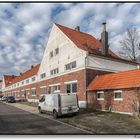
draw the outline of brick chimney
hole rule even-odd
[[[22,72],[20,72],[20,75],[22,75]]]
[[[103,30],[101,34],[101,42],[102,46],[101,47],[101,51],[103,55],[107,55],[108,53],[108,47],[109,49],[108,42],[108,32],[106,30],[106,22],[104,22],[103,24],[102,22],[103,28]]]
[[[15,77],[15,75],[12,75],[12,79],[16,78]]]
[[[31,69],[35,66],[31,65]]]
[[[80,32],[80,26],[76,26],[75,29],[77,32]]]

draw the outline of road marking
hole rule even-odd
[[[78,129],[89,134],[93,134],[93,132],[82,129],[76,126],[73,126],[73,125],[48,117],[47,114],[42,115],[44,114],[34,113],[30,111],[25,109],[25,108],[24,109],[17,106],[14,106],[13,104],[9,104],[5,102],[1,102],[10,106],[12,106],[22,110],[31,113],[31,114],[34,114],[47,119],[46,118],[53,121],[63,124],[63,125],[66,125],[75,128],[75,129]],[[81,135],[80,133],[79,135]],[[22,104],[19,104],[22,105]],[[25,105],[28,106],[28,105]],[[30,106],[29,106],[30,107]],[[46,115],[46,116],[45,116]]]

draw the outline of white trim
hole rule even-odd
[[[122,90],[114,90],[114,94],[115,93],[121,92],[122,94]]]
[[[101,71],[114,72],[118,72],[120,70],[114,70],[110,69],[100,68],[88,66],[86,66],[86,69],[92,69]]]
[[[26,91],[24,90],[26,89],[22,90],[20,91]]]
[[[64,82],[64,84],[68,84],[77,83],[78,81],[79,80],[76,80],[72,81]]]
[[[25,89],[27,91],[31,89]]]
[[[39,88],[46,88],[48,86],[42,86]]]
[[[37,89],[35,87],[33,88],[30,89],[32,90],[33,89]]]
[[[104,101],[104,98],[97,98],[97,100],[101,100]]]
[[[104,93],[104,91],[97,91],[97,93]]]
[[[110,111],[116,113],[129,115],[133,115],[133,113],[128,112],[124,112],[114,111]]]
[[[122,98],[114,98],[115,101],[122,101],[124,99]]]
[[[52,84],[48,86],[50,87],[60,85],[62,84],[58,83],[55,83],[57,84]]]

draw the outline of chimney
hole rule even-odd
[[[108,53],[108,47],[109,49],[108,42],[108,32],[106,30],[106,22],[104,22],[103,24],[102,22],[103,28],[103,30],[101,34],[101,42],[102,46],[101,47],[101,51],[103,55],[107,55]]]
[[[35,66],[31,65],[31,69]]]
[[[78,32],[80,32],[80,26],[76,26],[78,27],[75,27],[75,30]]]
[[[15,77],[15,75],[12,75],[12,79],[16,78]]]
[[[22,75],[22,73],[19,74]]]

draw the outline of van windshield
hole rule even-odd
[[[77,106],[77,96],[75,94],[72,94],[68,95],[62,95],[61,98],[61,107],[66,107]]]

